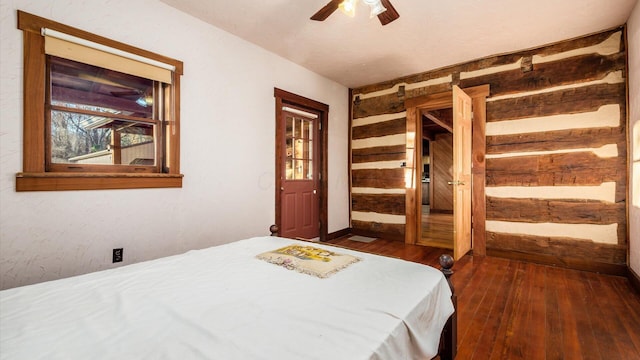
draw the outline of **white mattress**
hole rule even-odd
[[[266,359],[346,359],[428,359],[436,355],[442,327],[453,311],[450,289],[440,271],[424,265],[341,249],[336,251],[358,256],[363,260],[325,279],[295,272],[255,258],[256,254],[299,242],[275,237],[265,237],[244,240],[225,245],[95,273],[7,290],[0,291],[0,358],[5,359]]]

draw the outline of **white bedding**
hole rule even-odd
[[[302,274],[255,258],[257,254],[299,242],[275,237],[261,237],[91,274],[1,291],[0,296],[0,358],[5,359],[251,359],[280,360],[299,359],[346,360],[369,359],[428,359],[436,355],[441,331],[447,319],[453,312],[450,289],[440,271],[420,264],[342,249],[332,250],[358,256],[363,260],[325,279]]]

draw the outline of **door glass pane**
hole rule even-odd
[[[313,179],[313,170],[312,166],[313,154],[313,119],[286,114],[285,117],[285,154],[286,158],[285,163],[286,180],[309,180]]]
[[[287,180],[291,180],[294,179],[294,174],[293,170],[294,168],[294,164],[292,159],[287,159],[285,163],[285,168],[286,178]]]

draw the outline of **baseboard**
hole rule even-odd
[[[611,264],[591,261],[583,259],[564,257],[560,257],[548,255],[519,252],[511,250],[493,249],[487,249],[486,255],[491,256],[523,261],[577,270],[586,271],[618,276],[629,277],[629,270],[625,264]]]
[[[629,267],[628,266],[627,271],[628,269],[627,276],[632,286],[636,291],[638,293],[640,293],[640,276],[636,273]]]
[[[350,234],[352,229],[350,228],[346,228],[327,234],[326,240],[331,240],[346,236]]]

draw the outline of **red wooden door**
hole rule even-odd
[[[285,122],[281,128],[284,129],[282,161],[283,165],[281,187],[281,223],[280,236],[290,238],[300,238],[311,239],[319,236],[318,168],[318,161],[316,160],[318,152],[318,115],[290,107],[283,107],[281,119]]]

